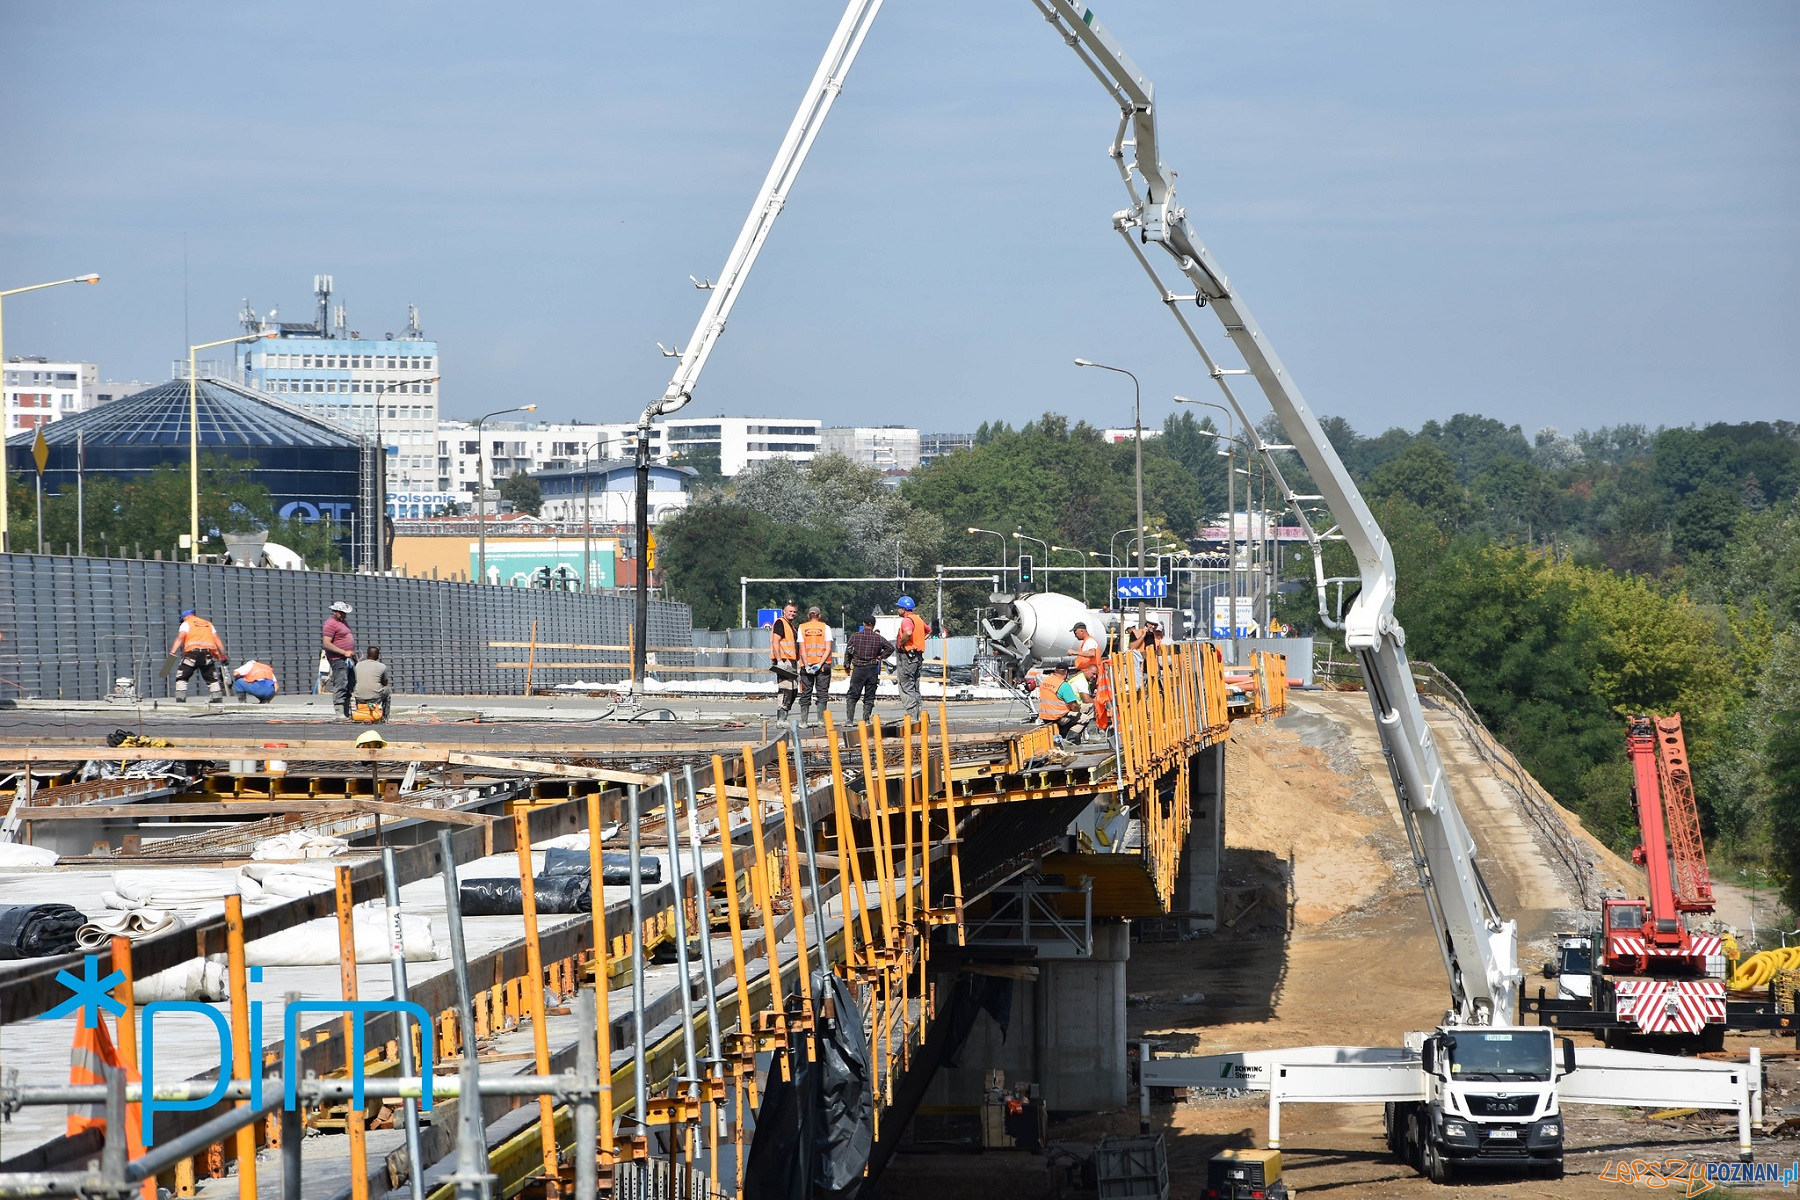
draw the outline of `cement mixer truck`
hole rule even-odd
[[[1085,622],[1090,633],[1105,644],[1110,629],[1135,627],[1138,618],[1135,611],[1123,613],[1091,609],[1080,600],[1058,592],[1038,593],[994,593],[982,618],[981,631],[985,642],[1010,680],[1021,679],[1032,667],[1057,660],[1071,663],[1077,645],[1072,629],[1076,622]],[[1146,619],[1160,624],[1167,631],[1179,628],[1173,610],[1152,608],[1146,611]]]

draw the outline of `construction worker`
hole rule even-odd
[[[1059,738],[1079,743],[1086,724],[1080,695],[1069,681],[1067,669],[1059,665],[1048,668],[1040,677],[1038,692],[1038,714],[1041,722],[1055,725]]]
[[[770,645],[770,666],[775,678],[778,695],[777,723],[788,723],[799,685],[798,656],[798,610],[796,602],[789,599],[771,626]]]
[[[233,689],[241,703],[247,703],[251,697],[257,698],[260,703],[268,704],[280,688],[273,669],[268,664],[252,659],[240,665],[233,673]]]
[[[910,596],[903,595],[896,600],[896,606],[901,612],[901,620],[896,643],[897,648],[896,677],[907,717],[916,719],[921,715],[922,703],[919,682],[929,625],[923,616],[917,613],[915,602]]]
[[[1099,641],[1090,634],[1084,621],[1077,621],[1072,629],[1076,644],[1073,667],[1086,678],[1090,693],[1096,685],[1103,654]]]
[[[180,658],[176,677],[176,703],[186,703],[189,679],[198,671],[206,682],[210,691],[209,703],[223,703],[222,676],[219,664],[226,660],[226,652],[221,637],[210,622],[198,616],[193,608],[181,611],[181,623],[169,652],[171,658]]]
[[[347,620],[354,612],[348,603],[339,601],[332,604],[329,616],[322,627],[322,647],[330,670],[334,707],[347,718],[351,715],[353,682],[351,669],[355,659],[356,640]]]
[[[876,630],[875,616],[863,617],[859,630],[849,635],[845,652],[846,666],[849,672],[849,683],[846,698],[846,724],[855,724],[858,696],[862,697],[864,722],[872,718],[882,662],[895,652],[895,646]]]
[[[822,715],[828,702],[834,652],[832,629],[822,618],[822,611],[818,606],[808,608],[807,620],[798,627],[799,702],[802,726],[818,724],[811,719],[810,712],[815,698]]]
[[[391,698],[391,679],[388,666],[380,660],[380,647],[372,645],[362,659],[353,668],[353,705],[375,705],[379,710],[379,720],[387,720]]]

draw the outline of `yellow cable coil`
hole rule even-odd
[[[1769,985],[1778,972],[1800,970],[1800,945],[1762,951],[1742,960],[1731,975],[1729,981],[1730,990],[1747,991],[1759,990]]]

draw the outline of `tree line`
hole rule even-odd
[[[1725,874],[1752,872],[1783,885],[1789,905],[1800,910],[1800,430],[1786,421],[1652,429],[1631,423],[1565,434],[1463,414],[1365,437],[1339,417],[1322,425],[1394,545],[1399,567],[1398,616],[1408,631],[1408,651],[1456,678],[1482,717],[1542,783],[1614,849],[1629,850],[1637,838],[1623,747],[1623,717],[1638,711],[1682,712],[1709,849]],[[1015,530],[1072,552],[1055,552],[1038,569],[1106,563],[1085,553],[1124,553],[1135,521],[1134,446],[1107,442],[1097,427],[1048,413],[1020,427],[984,422],[970,448],[936,460],[899,484],[839,457],[762,463],[728,481],[708,479],[688,510],[661,526],[658,550],[669,596],[692,604],[696,625],[721,628],[737,624],[740,578],[899,575],[928,580],[936,564],[998,565],[997,531],[1016,558]],[[1143,448],[1146,523],[1185,542],[1226,507],[1228,460],[1212,420],[1180,411]],[[796,594],[834,617],[892,605],[896,584],[751,584],[750,610]],[[1309,579],[1291,578],[1281,604],[1282,619],[1324,640]],[[952,632],[970,632],[985,587],[962,587],[951,596]],[[1296,454],[1282,455],[1282,471],[1299,493],[1316,490]],[[1347,552],[1328,544],[1326,574],[1355,574]],[[1270,443],[1288,440],[1271,417],[1259,431]],[[1051,584],[1079,594],[1072,575]]]

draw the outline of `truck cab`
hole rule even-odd
[[[1436,1183],[1448,1182],[1458,1167],[1473,1166],[1535,1170],[1557,1179],[1562,1176],[1564,1136],[1556,1080],[1575,1069],[1573,1045],[1568,1039],[1555,1039],[1549,1029],[1538,1027],[1444,1026],[1425,1036],[1420,1046],[1421,1068],[1427,1079],[1427,1100],[1388,1103],[1386,1121],[1389,1148]]]
[[[1591,938],[1583,935],[1565,935],[1559,940],[1556,959],[1549,966],[1549,974],[1556,980],[1557,988],[1556,996],[1560,1000],[1593,1000],[1595,965]]]

